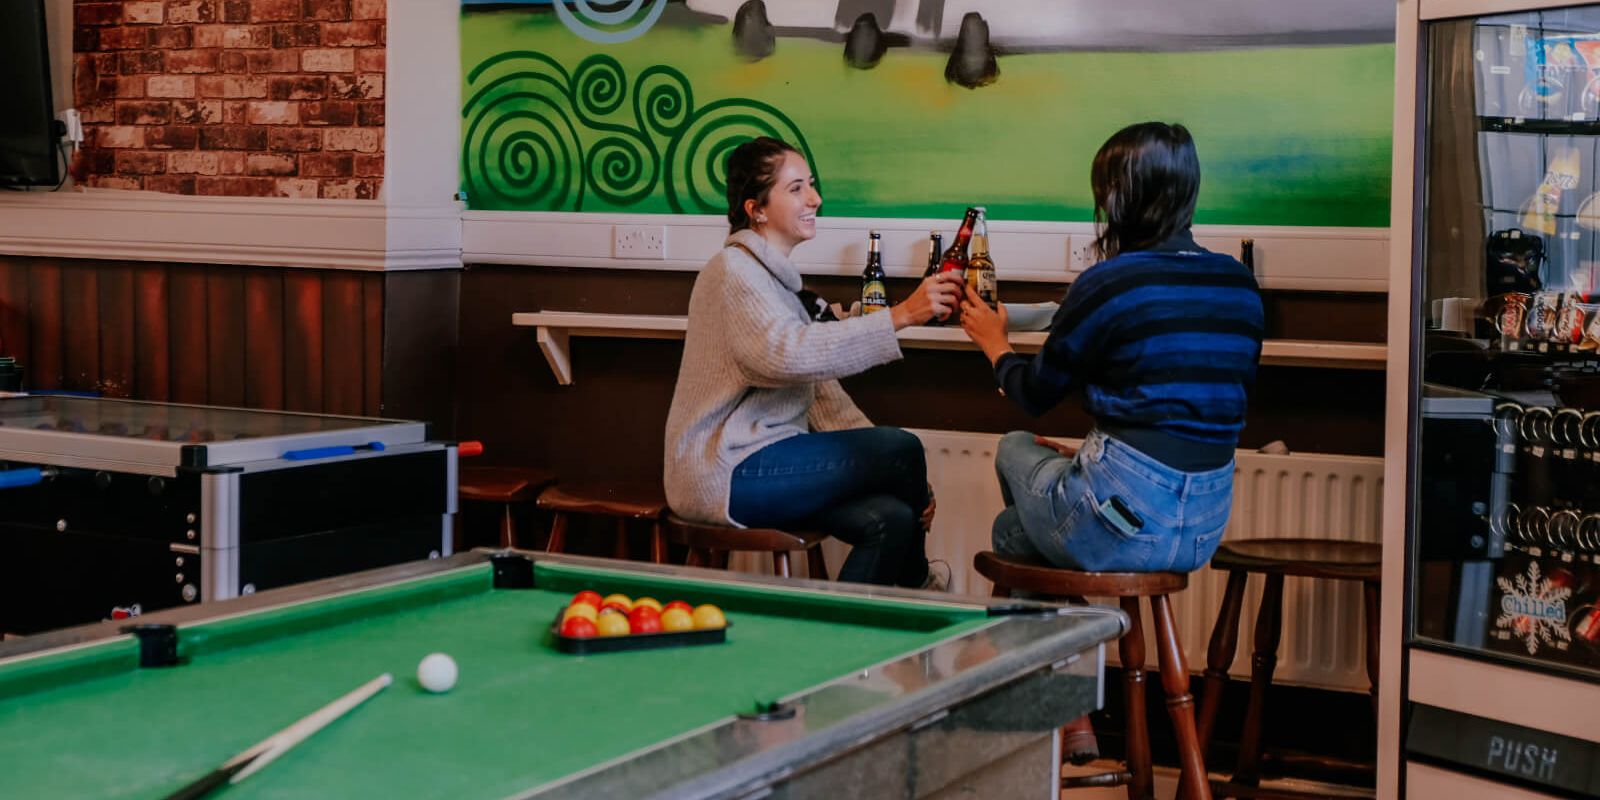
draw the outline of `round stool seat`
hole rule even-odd
[[[1239,570],[1256,573],[1343,580],[1376,581],[1380,580],[1382,547],[1373,543],[1291,538],[1230,541],[1220,545],[1211,561],[1212,568],[1227,571]]]
[[[742,528],[688,521],[669,512],[667,519],[668,538],[691,548],[708,548],[716,550],[763,551],[770,552],[804,550],[819,544],[827,538],[828,534],[816,531],[789,531],[765,528]]]
[[[458,484],[459,496],[465,500],[505,503],[520,502],[532,498],[537,492],[555,481],[555,475],[547,471],[533,468],[472,466],[461,468]]]
[[[1141,597],[1176,593],[1187,587],[1188,575],[1184,573],[1160,572],[1141,573],[1121,572],[1086,572],[1057,567],[1044,563],[1003,556],[987,550],[975,555],[974,566],[977,571],[992,582],[1013,590],[1060,597],[1085,596]]]
[[[659,519],[666,510],[667,502],[662,489],[656,485],[641,483],[573,483],[551,486],[540,493],[536,503],[537,507],[552,511],[583,514],[593,514],[640,519]]]

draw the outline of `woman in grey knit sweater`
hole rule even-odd
[[[801,276],[789,257],[794,246],[815,236],[815,216],[821,202],[810,167],[798,152],[781,141],[762,136],[733,150],[727,168],[731,236],[697,277],[691,296],[685,349],[667,423],[664,481],[668,500],[676,513],[693,520],[750,527],[803,527],[822,530],[854,546],[838,575],[839,580],[916,587],[930,580],[923,539],[934,510],[920,440],[902,429],[872,426],[839,385],[838,379],[902,358],[895,331],[949,313],[959,299],[960,279],[952,275],[928,278],[909,299],[883,312],[838,321],[802,296]]]

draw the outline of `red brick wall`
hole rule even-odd
[[[84,185],[202,195],[375,198],[379,192],[384,165],[385,0],[74,0],[75,98],[84,123],[85,141],[74,165],[74,177]]]

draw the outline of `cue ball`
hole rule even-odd
[[[432,653],[422,658],[417,670],[418,681],[425,690],[435,693],[447,692],[455,685],[458,675],[457,665],[451,657],[443,653]]]

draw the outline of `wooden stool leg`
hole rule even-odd
[[[1216,718],[1229,677],[1229,671],[1236,653],[1238,628],[1248,573],[1241,571],[1230,571],[1226,590],[1209,645],[1203,695],[1200,700],[1197,723],[1201,753],[1208,752]]]
[[[627,520],[624,516],[617,519],[616,528],[616,537],[614,547],[613,557],[619,560],[626,560],[629,556],[627,537]]]
[[[651,562],[657,564],[666,564],[668,556],[667,545],[661,521],[657,519],[652,521],[650,546]]]
[[[1120,602],[1121,607],[1129,616],[1131,621],[1129,631],[1119,640],[1119,651],[1124,672],[1127,741],[1126,746],[1126,758],[1131,776],[1128,786],[1129,800],[1153,800],[1153,777],[1145,705],[1145,651],[1138,597],[1123,597]]]
[[[1190,677],[1181,647],[1169,599],[1167,595],[1156,595],[1149,598],[1156,630],[1158,661],[1169,714],[1176,734],[1180,764],[1179,800],[1212,800],[1195,720],[1193,698],[1189,690]]]
[[[517,540],[512,504],[506,503],[504,505],[500,528],[500,545],[503,549],[516,547]]]
[[[791,567],[789,555],[788,551],[777,551],[772,554],[774,566],[775,574],[786,578],[791,577]]]
[[[685,566],[692,567],[699,567],[706,566],[707,562],[701,549],[696,547],[687,547],[687,553],[685,562]]]
[[[547,552],[556,553],[564,552],[565,535],[568,522],[566,513],[558,512],[553,515],[550,534],[546,549]]]
[[[811,548],[807,551],[808,565],[808,575],[812,580],[830,580],[825,557],[820,544]]]
[[[1363,582],[1366,661],[1366,668],[1370,683],[1371,703],[1375,716],[1378,712],[1379,659],[1380,597],[1380,585],[1376,582]]]
[[[1269,574],[1256,622],[1251,685],[1248,708],[1241,737],[1239,761],[1232,782],[1253,786],[1259,785],[1265,696],[1273,675],[1281,633],[1281,612],[1284,577],[1280,574]]]

